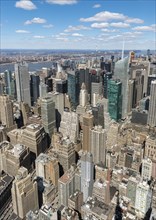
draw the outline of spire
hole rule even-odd
[[[85,83],[82,83],[81,90],[86,90],[86,86]]]

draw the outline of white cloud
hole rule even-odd
[[[149,26],[139,26],[132,28],[132,30],[141,31],[152,31],[156,32],[156,24],[153,24]]]
[[[39,39],[44,39],[45,37],[46,36],[35,35],[37,36],[33,36],[34,38]]]
[[[121,22],[116,22],[118,23],[111,23],[110,26],[120,28],[126,28],[130,27],[130,24],[125,23]]]
[[[30,0],[19,0],[21,1],[17,1],[15,5],[15,7],[20,8],[27,10],[33,10],[37,8],[35,4]]]
[[[114,13],[107,11],[103,11],[101,12],[96,14],[92,17],[86,18],[80,18],[80,21],[85,22],[100,21],[116,20],[122,20],[126,19],[126,16],[122,14],[118,13]]]
[[[64,32],[70,32],[82,30],[88,30],[91,28],[81,25],[75,26],[69,25],[67,29],[64,30]]]
[[[77,33],[73,33],[72,36],[78,37],[82,37],[84,35]]]
[[[95,8],[100,8],[102,6],[100,4],[96,4],[92,7]]]
[[[19,33],[31,33],[29,31],[25,30],[17,30],[14,32]]]
[[[103,28],[105,29],[101,29],[101,31],[109,33],[118,32],[119,32],[119,29],[111,29]]]
[[[94,28],[105,28],[109,26],[109,24],[107,23],[95,23],[91,24],[91,27]]]
[[[46,0],[47,3],[52,4],[65,5],[70,5],[78,3],[77,2],[77,0]]]
[[[31,20],[28,20],[23,24],[27,25],[35,23],[36,24],[41,24],[46,23],[46,20],[42,18],[36,17]]]
[[[43,25],[44,28],[52,28],[54,26],[51,24],[46,24],[48,25]]]
[[[140,24],[145,22],[141,19],[137,18],[128,18],[124,21],[127,23],[133,23]]]

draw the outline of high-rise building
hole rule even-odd
[[[51,180],[54,185],[56,186],[58,185],[59,173],[59,167],[57,159],[52,157],[52,156],[45,154],[41,153],[36,159],[35,163],[36,165],[36,175],[43,178],[44,179],[48,181]]]
[[[84,83],[83,82],[81,87],[80,94],[80,98],[79,96],[80,101],[80,103],[79,101],[80,106],[85,107],[88,103],[88,93],[86,89],[86,87]]]
[[[15,96],[15,82],[12,76],[12,72],[8,70],[7,69],[4,73],[5,88],[5,93],[7,94],[12,98],[16,97]]]
[[[64,111],[62,115],[62,117],[59,130],[63,135],[63,137],[69,137],[70,141],[75,143],[77,140],[79,136],[79,123],[78,114],[74,112],[70,112]]]
[[[89,134],[90,130],[93,126],[93,115],[88,113],[87,113],[83,115],[83,143],[82,147],[83,151],[87,151],[90,152],[90,139]]]
[[[32,106],[36,103],[39,96],[39,87],[40,79],[39,75],[35,72],[31,74],[30,77],[31,81],[30,79],[30,86],[31,100],[31,104]]]
[[[39,95],[42,99],[43,98],[47,96],[47,91],[48,91],[47,87],[48,87],[45,83],[41,82],[40,81],[39,90]]]
[[[137,186],[139,182],[135,177],[131,176],[130,178],[129,176],[127,187],[127,196],[130,200],[131,198],[131,203],[133,207],[135,207],[136,195]]]
[[[104,105],[101,103],[97,103],[95,107],[92,107],[92,113],[94,117],[94,125],[97,126],[99,125],[102,126],[103,129],[105,127],[105,123],[104,119],[105,121],[104,116]]]
[[[69,140],[71,139],[65,138],[64,139],[63,138],[59,144],[59,148],[58,153],[59,161],[62,167],[64,172],[66,172],[70,167],[70,165],[75,163],[75,151],[74,144]]]
[[[150,125],[148,126],[155,127],[156,125],[156,80],[155,80],[151,82],[150,98],[149,110],[148,115],[148,122],[146,122]]]
[[[127,99],[129,91],[128,90],[128,81],[130,77],[128,70],[129,70],[129,58],[124,58],[124,59],[117,61],[115,64],[114,76],[116,79],[120,79],[120,80],[122,84],[122,90],[121,88],[122,92],[122,116],[120,117],[125,118],[127,117],[128,109],[128,99]]]
[[[27,168],[21,167],[18,172],[18,174],[13,182],[12,189],[11,188],[12,194],[13,210],[15,214],[16,214],[22,219],[24,219],[28,211],[31,210],[33,211],[38,210],[38,200],[37,183],[33,181],[31,174],[28,174]]]
[[[76,108],[79,102],[79,94],[80,90],[79,85],[79,75],[78,71],[70,71],[68,74],[68,94],[70,99],[71,105],[73,109],[77,109]]]
[[[3,125],[4,125],[8,128],[9,128],[13,127],[14,123],[13,114],[13,105],[8,95],[2,95],[4,96],[0,96],[0,120],[2,124]]]
[[[111,119],[114,119],[116,121],[120,120],[122,117],[122,82],[121,84],[120,80],[109,80],[108,83],[108,108]]]
[[[138,213],[141,217],[145,217],[145,215],[148,210],[151,206],[152,196],[152,190],[151,190],[149,185],[145,182],[140,182],[137,186],[136,193],[135,208]]]
[[[108,88],[108,79],[109,81],[112,77],[112,73],[108,72],[106,73],[105,74],[103,80],[104,89],[103,93],[104,91],[104,98],[107,98],[108,96],[108,92],[107,94]]]
[[[0,144],[0,162],[1,160],[0,167],[0,173],[2,170],[4,171],[10,175],[15,176],[17,175],[18,169],[22,166],[27,167],[25,168],[30,169],[30,153],[29,148],[21,144],[11,145],[9,142],[5,141]]]
[[[93,179],[94,173],[94,168],[93,157],[91,153],[87,152],[88,153],[84,152],[83,152],[81,156],[80,163],[81,161],[81,190],[83,193],[83,200],[84,202],[89,198],[87,197],[92,196],[93,185],[94,181]]]
[[[56,81],[56,92],[62,93],[64,93],[62,94],[67,93],[67,80],[59,79],[61,80]]]
[[[50,140],[51,139],[53,132],[54,134],[55,122],[55,104],[52,98],[48,97],[46,97],[41,100],[41,111],[42,123],[44,128],[46,132],[49,136]]]
[[[144,158],[142,161],[142,170],[141,174],[143,179],[148,181],[149,180],[151,179],[152,173],[152,161],[148,158]]]
[[[17,101],[20,102],[24,102],[29,104],[29,106],[31,105],[30,94],[30,78],[28,70],[28,64],[24,63],[18,63],[20,64],[15,64],[15,75],[16,83],[17,97]]]
[[[59,208],[61,205],[68,206],[68,200],[70,196],[71,195],[77,190],[81,191],[80,186],[80,182],[81,184],[80,177],[79,167],[76,167],[76,165],[72,165],[70,169],[65,172],[63,176],[62,175],[58,181],[58,185],[59,203]]]
[[[83,193],[81,191],[77,190],[71,195],[70,196],[68,200],[68,207],[72,209],[73,210],[75,210],[79,212],[80,214],[81,210],[81,207],[83,203]]]
[[[102,129],[102,126],[96,126],[91,129],[90,130],[90,152],[91,152],[93,156],[93,160],[94,164],[100,163],[105,164],[106,156],[106,130]]]

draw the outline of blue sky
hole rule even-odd
[[[1,28],[0,38],[1,48],[37,49],[99,49],[122,49],[123,39],[125,42],[125,49],[156,49],[156,0],[112,0],[114,1],[108,0],[56,0],[20,0],[16,1],[12,0],[0,0],[1,7],[0,18],[0,30]]]

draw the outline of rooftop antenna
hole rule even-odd
[[[124,56],[124,51],[125,41],[123,37],[123,42],[122,51],[122,55],[121,59],[123,60]]]

